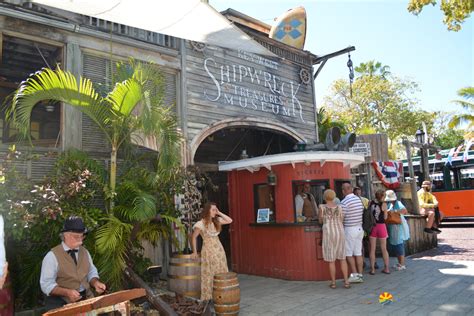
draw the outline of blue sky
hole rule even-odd
[[[354,0],[298,1],[225,0],[209,0],[210,4],[219,11],[231,8],[258,19],[271,25],[274,19],[289,9],[302,5],[307,11],[308,28],[305,49],[317,55],[324,55],[352,45],[357,49],[350,54],[355,65],[371,60],[379,61],[391,67],[391,72],[399,77],[410,79],[418,83],[420,90],[415,96],[419,101],[420,108],[431,111],[446,111],[461,110],[460,106],[454,105],[449,101],[458,98],[456,92],[459,88],[474,85],[474,17],[467,19],[460,32],[448,32],[442,22],[443,16],[438,6],[425,8],[419,16],[412,15],[406,9],[408,1],[392,0],[376,0],[358,1]],[[321,105],[325,95],[329,93],[328,88],[334,80],[348,77],[347,55],[342,55],[328,61],[316,80],[317,105]]]

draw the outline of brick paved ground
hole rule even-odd
[[[241,315],[360,315],[365,314],[390,315],[474,315],[474,228],[444,228],[440,237],[440,247],[407,259],[407,271],[393,271],[390,275],[378,273],[374,276],[366,275],[364,284],[354,284],[351,289],[343,289],[342,281],[338,281],[338,288],[334,290],[329,288],[327,282],[289,281],[245,275],[239,275],[241,290]],[[386,290],[394,296],[394,302],[384,306],[378,302],[378,295]],[[391,257],[391,265],[395,264],[395,259]]]

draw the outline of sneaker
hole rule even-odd
[[[398,270],[396,271],[401,271],[406,270],[406,266],[404,265],[400,265],[394,269]]]
[[[428,228],[424,228],[424,232],[426,233],[433,234],[435,233],[432,229]]]
[[[436,233],[441,233],[442,231],[436,227],[433,227],[430,229]]]
[[[351,274],[349,278],[348,279],[349,283],[362,283],[363,281],[363,279],[358,275],[360,274]]]
[[[398,263],[395,264],[391,267],[394,269],[398,269],[401,265]]]
[[[357,275],[360,280],[359,284],[360,283],[363,283],[363,275],[361,274],[357,274]]]

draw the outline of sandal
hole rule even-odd
[[[370,271],[369,274],[371,275],[375,275],[375,271]],[[383,272],[383,271],[382,270],[382,272]]]
[[[336,289],[336,283],[335,282],[331,282],[329,286],[331,289]]]
[[[391,274],[391,272],[390,271],[382,270],[382,273],[387,274]]]
[[[344,284],[344,288],[349,289],[351,288],[351,286],[349,282],[345,282]]]

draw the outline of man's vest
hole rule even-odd
[[[86,291],[88,297],[93,297],[92,293],[90,290],[90,286],[87,277],[90,267],[88,256],[88,252],[83,246],[79,247],[77,259],[77,266],[74,262],[70,254],[66,252],[61,244],[51,250],[55,256],[58,262],[58,271],[56,279],[56,283],[63,288],[79,290],[81,285]],[[68,302],[69,302],[67,298],[63,297]]]
[[[307,218],[311,218],[316,216],[316,212],[315,205],[314,197],[310,194],[304,193],[306,194],[302,195],[303,199],[303,208],[302,212],[305,217]]]

